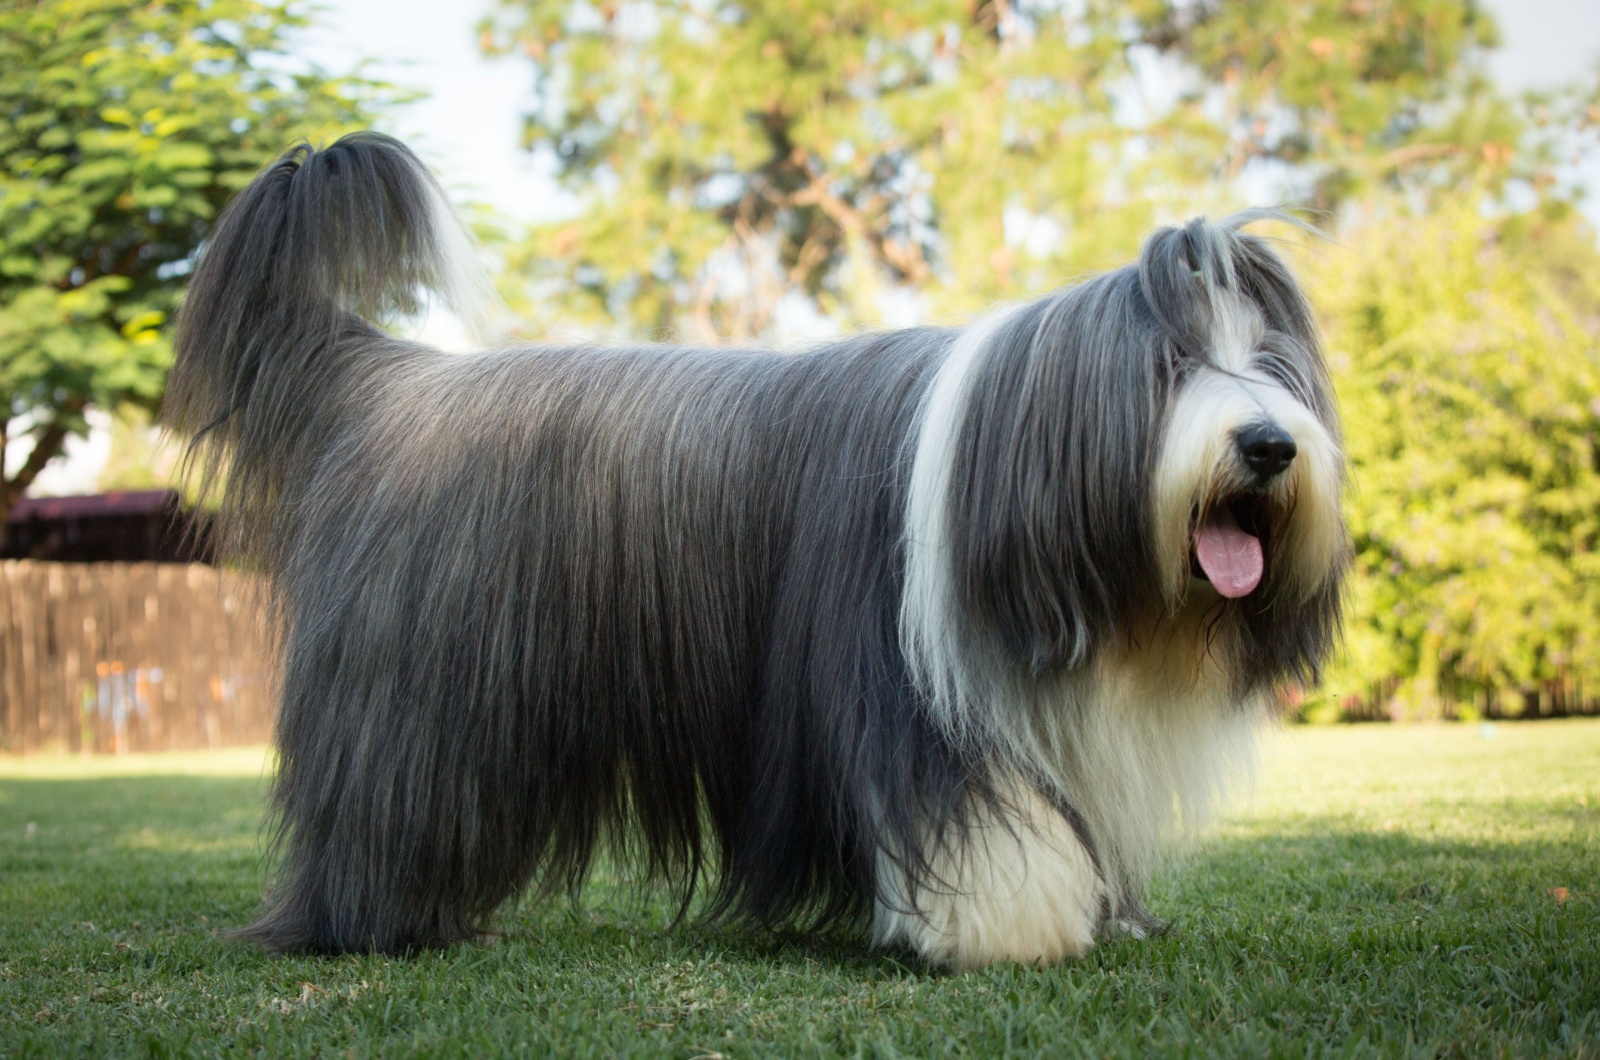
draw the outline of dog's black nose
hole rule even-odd
[[[1292,437],[1275,424],[1266,423],[1253,425],[1242,429],[1236,433],[1235,440],[1244,463],[1257,476],[1264,481],[1275,477],[1287,469],[1297,455],[1297,447]]]

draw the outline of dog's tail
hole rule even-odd
[[[297,471],[310,465],[357,373],[381,368],[372,358],[391,343],[370,323],[419,310],[424,289],[438,294],[471,326],[479,324],[488,289],[471,242],[431,173],[411,151],[392,137],[362,131],[320,150],[298,144],[257,177],[223,213],[205,245],[177,321],[175,365],[169,381],[165,420],[191,439],[187,465],[198,474],[202,490],[221,500],[225,547],[248,554],[271,545],[272,504]]]

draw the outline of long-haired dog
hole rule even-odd
[[[1348,543],[1340,512],[1342,441],[1308,303],[1268,243],[1239,229],[1259,213],[1157,231],[1135,264],[961,327],[874,332],[796,352],[663,347],[514,347],[456,356],[396,338],[369,322],[412,306],[420,288],[458,296],[472,255],[429,172],[396,140],[365,134],[287,154],[240,194],[214,230],[183,307],[168,410],[221,495],[234,553],[268,582],[283,655],[275,801],[283,862],[250,936],[275,951],[403,951],[464,940],[523,888],[575,889],[604,849],[677,884],[685,904],[701,879],[714,881],[708,913],[798,928],[870,918],[876,943],[906,945],[949,968],[1076,957],[1104,930],[1149,928],[1140,899],[1162,837],[1201,818],[1277,691],[1312,679],[1335,634]]]

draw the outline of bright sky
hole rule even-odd
[[[1502,83],[1513,88],[1548,88],[1570,79],[1600,63],[1600,4],[1592,0],[1486,0],[1485,5],[1498,21],[1504,38],[1500,49],[1491,56],[1491,70]]]
[[[441,4],[434,0],[324,0],[320,25],[307,36],[305,53],[331,71],[342,72],[364,57],[376,61],[369,69],[374,76],[427,92],[428,98],[401,109],[385,129],[412,144],[444,177],[457,201],[475,200],[489,204],[512,220],[540,220],[561,212],[560,194],[551,181],[541,176],[530,156],[519,149],[521,119],[531,80],[529,64],[517,58],[489,61],[479,52],[477,24],[494,6],[485,0]]]
[[[523,106],[529,90],[529,66],[520,59],[488,61],[477,51],[477,24],[491,8],[489,0],[440,3],[435,0],[323,0],[323,13],[306,42],[306,54],[334,72],[347,70],[363,57],[376,61],[370,70],[376,76],[425,91],[429,98],[401,110],[386,129],[409,142],[442,174],[457,202],[480,201],[512,220],[534,221],[563,213],[562,195],[518,146]],[[1600,64],[1600,0],[1484,0],[1500,22],[1505,45],[1491,58],[1492,73],[1513,89],[1552,87]],[[69,444],[67,459],[56,461],[41,475],[33,491],[38,494],[91,492],[110,446],[104,429]],[[1575,172],[1593,190],[1586,205],[1590,217],[1600,229],[1600,158],[1592,157]],[[432,336],[424,336],[449,345],[449,335]]]

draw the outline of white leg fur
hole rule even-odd
[[[1105,653],[1091,675],[1065,680],[1052,696],[1044,692],[1028,716],[1031,724],[1026,741],[1036,761],[1044,764],[1062,799],[1081,813],[1110,884],[1113,918],[1137,913],[1137,908],[1124,908],[1124,886],[1141,892],[1169,843],[1204,826],[1232,786],[1248,783],[1254,760],[1254,733],[1266,714],[1263,698],[1238,702],[1229,688],[1223,663],[1203,647],[1206,635],[1204,602],[1196,600],[1189,611],[1136,631],[1131,643]]]
[[[874,942],[880,945],[904,943],[932,962],[960,972],[998,962],[1049,964],[1084,955],[1092,945],[1102,912],[1105,889],[1089,855],[1066,820],[1035,791],[1020,784],[1007,799],[1009,813],[1006,821],[980,815],[964,843],[953,843],[933,856],[931,867],[937,879],[909,897],[904,877],[889,857],[880,859],[880,888],[874,922]]]

